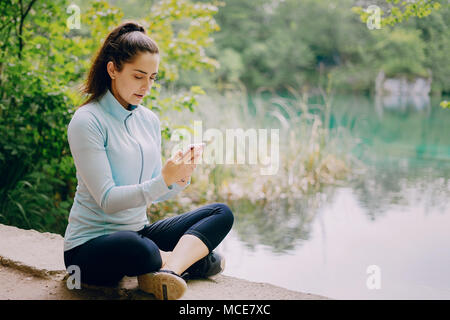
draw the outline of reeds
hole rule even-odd
[[[324,104],[307,105],[308,96],[287,87],[293,98],[282,98],[271,90],[263,88],[253,96],[253,106],[247,102],[245,88],[237,91],[228,92],[223,96],[211,94],[199,100],[199,106],[194,113],[181,115],[176,113],[168,115],[172,123],[187,125],[186,120],[202,120],[205,127],[223,130],[229,128],[276,128],[280,129],[279,170],[275,175],[260,175],[261,165],[237,164],[233,165],[221,164],[214,165],[204,164],[198,166],[192,180],[196,187],[185,189],[190,200],[184,202],[191,204],[223,199],[228,200],[248,199],[253,202],[260,201],[266,202],[285,198],[293,201],[306,195],[317,192],[326,186],[341,185],[351,176],[355,165],[361,166],[360,162],[351,154],[351,150],[358,142],[345,127],[330,128],[331,99],[322,91]],[[271,98],[266,98],[262,93],[271,91]]]

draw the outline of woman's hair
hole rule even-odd
[[[120,72],[124,63],[132,62],[138,53],[145,52],[149,52],[153,54],[159,54],[159,49],[154,40],[147,36],[143,26],[135,22],[125,22],[112,30],[108,35],[102,46],[99,50],[90,69],[87,80],[80,91],[84,94],[89,95],[82,106],[101,97],[108,89],[111,90],[111,79],[107,71],[107,63],[112,60],[116,69]]]

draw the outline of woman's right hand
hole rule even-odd
[[[191,176],[193,171],[196,167],[196,161],[199,155],[194,153],[194,150],[191,150],[191,152],[187,152],[183,158],[183,153],[180,149],[172,158],[168,159],[166,163],[162,169],[162,175],[167,186],[169,186],[176,182]]]

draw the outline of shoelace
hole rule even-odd
[[[186,281],[190,279],[190,274],[188,272],[184,272],[181,274],[181,278],[185,280]]]
[[[181,279],[186,280],[187,275],[185,274],[186,272],[181,275],[178,274],[170,270],[162,269],[157,272],[163,272],[172,274],[177,276],[178,277],[183,278]]]

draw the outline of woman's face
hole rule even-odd
[[[147,94],[150,93],[150,90],[158,72],[159,62],[159,54],[152,54],[148,52],[143,53],[139,53],[133,61],[128,63],[124,63],[122,69],[119,73],[111,60],[107,65],[107,70],[111,78],[111,85],[112,93],[121,104],[126,108],[127,108],[129,104],[138,105]]]

